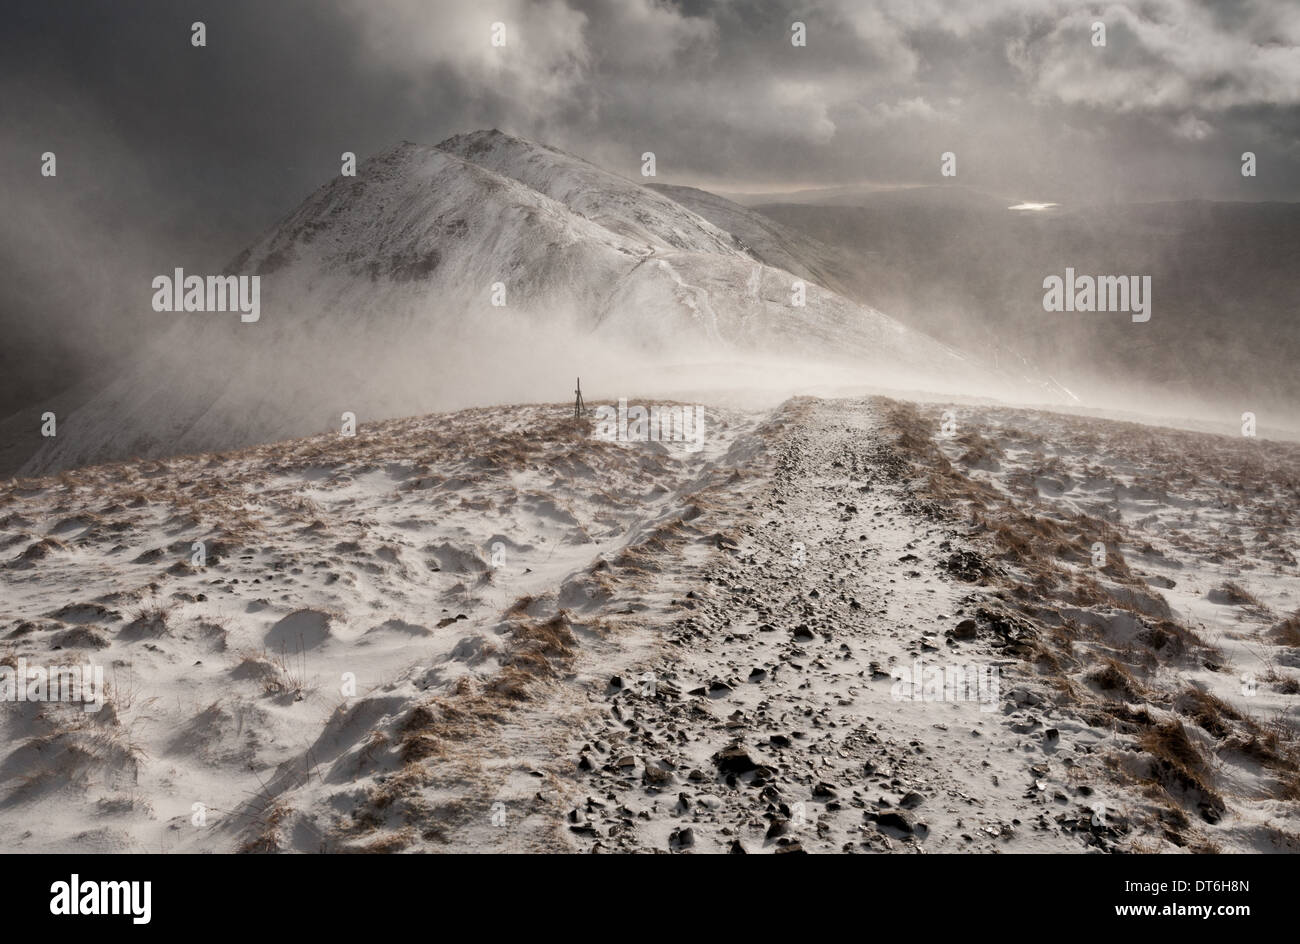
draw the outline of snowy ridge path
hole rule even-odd
[[[958,408],[963,436],[940,436],[940,409],[884,400],[794,400],[774,410],[710,407],[700,451],[662,442],[604,441],[566,405],[502,406],[367,424],[352,438],[330,433],[231,453],[92,467],[0,489],[0,667],[103,665],[102,711],[38,697],[0,712],[0,821],[20,851],[304,851],[1152,851],[1294,851],[1297,757],[1290,713],[1297,682],[1294,447],[1023,411]],[[1089,555],[1096,540],[1115,550],[1104,568]]]
[[[978,607],[979,596],[941,566],[963,545],[947,527],[928,519],[906,493],[907,465],[890,449],[877,409],[867,401],[796,401],[783,407],[764,430],[768,448],[746,461],[746,472],[709,493],[708,531],[720,525],[715,545],[660,575],[660,588],[674,597],[660,620],[647,613],[643,631],[663,636],[660,655],[590,694],[597,711],[572,744],[575,801],[565,817],[578,848],[595,851],[1081,851],[1104,844],[1113,831],[1090,825],[1096,794],[1081,782],[1098,758],[1082,738],[1060,751],[1043,726],[1016,708],[1017,703],[1041,703],[1015,661],[944,635]],[[1000,669],[1000,693],[985,702],[895,699],[896,674],[914,669],[914,659],[927,666]]]

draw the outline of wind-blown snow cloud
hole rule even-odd
[[[983,159],[965,164],[972,185],[996,188],[1037,180],[1083,198],[1101,178],[1114,196],[1113,179],[1173,164],[1184,191],[1167,196],[1194,196],[1197,179],[1223,186],[1222,154],[1187,154],[1185,144],[1219,138],[1231,148],[1287,151],[1300,100],[1300,11],[1288,3],[1253,0],[1226,6],[1198,0],[1152,0],[1082,4],[1072,0],[988,0],[974,5],[931,0],[830,0],[794,10],[762,0],[710,4],[656,0],[508,2],[490,11],[475,4],[443,4],[434,27],[426,5],[412,0],[349,1],[342,7],[361,30],[369,70],[401,75],[411,93],[438,111],[468,113],[459,125],[482,125],[469,117],[475,110],[514,132],[546,139],[630,171],[642,149],[656,150],[666,176],[682,179],[749,181],[925,182],[940,151],[965,149]],[[493,20],[505,22],[510,38],[505,48],[490,48],[485,37]],[[1159,195],[1164,181],[1132,179],[1133,194]],[[805,24],[808,46],[792,47],[789,30],[796,20]],[[1271,196],[1292,190],[1295,180],[1273,177]],[[1106,24],[1106,46],[1094,46],[1092,26]],[[453,105],[438,96],[450,87],[459,92]]]
[[[1296,129],[1300,115],[1300,9],[1287,0],[1246,0],[1228,5],[1201,0],[989,0],[967,5],[938,0],[824,0],[793,8],[766,0],[619,0],[506,0],[486,6],[474,0],[362,0],[201,3],[147,1],[89,11],[76,4],[33,4],[10,21],[0,46],[6,70],[51,94],[100,113],[144,159],[160,165],[162,193],[185,180],[195,161],[219,156],[225,175],[203,174],[203,199],[219,213],[272,195],[285,210],[327,174],[344,146],[364,156],[403,138],[432,142],[459,131],[491,126],[553,143],[633,173],[641,151],[655,150],[665,179],[763,184],[932,181],[942,151],[964,152],[962,182],[995,190],[1036,182],[1073,191],[1041,194],[1085,198],[1103,181],[1108,198],[1118,178],[1135,196],[1245,196],[1221,167],[1225,153],[1255,150],[1269,171],[1250,192],[1255,197],[1296,197]],[[209,48],[189,49],[187,27],[194,18],[209,22]],[[790,44],[795,20],[806,24],[807,46]],[[1094,22],[1106,23],[1106,47],[1091,43]],[[505,25],[505,46],[489,42],[495,22]],[[59,126],[59,111],[45,108],[45,123]]]
[[[642,152],[655,151],[660,181],[738,190],[858,183],[936,184],[942,153],[958,155],[958,183],[1029,201],[1190,198],[1293,199],[1300,197],[1300,8],[1291,0],[1109,0],[1089,4],[1071,0],[818,0],[793,6],[766,0],[499,0],[487,6],[478,0],[134,0],[129,5],[32,0],[10,6],[0,38],[0,205],[18,208],[1,222],[0,244],[16,277],[0,283],[0,331],[42,318],[57,337],[84,335],[53,289],[44,303],[26,275],[33,260],[64,258],[68,245],[137,245],[166,255],[149,266],[199,268],[231,255],[338,170],[344,150],[363,158],[404,139],[432,144],[456,132],[492,127],[551,143],[636,178]],[[82,254],[81,271],[123,270],[109,255]],[[58,151],[58,181],[37,177],[40,154]],[[1244,180],[1235,166],[1247,150],[1258,154],[1259,177]],[[208,46],[190,46],[190,23],[207,23]],[[1107,24],[1107,46],[1093,46],[1091,25]],[[791,24],[806,26],[807,46],[791,45]],[[494,22],[505,24],[505,46],[489,42]],[[86,181],[96,189],[87,202],[69,196]]]
[[[1239,107],[1300,105],[1300,12],[1294,7],[1248,2],[1214,8],[1192,0],[1158,0],[1138,6],[1118,3],[1105,4],[1099,14],[1061,7],[1047,36],[1017,39],[1010,57],[1036,93],[1066,104],[1079,104],[1122,112],[1168,113],[1193,109],[1209,115]],[[1107,23],[1107,48],[1104,54],[1078,41],[1096,20]]]
[[[339,6],[346,20],[356,24],[362,43],[362,62],[369,70],[398,72],[407,79],[412,100],[423,105],[452,78],[467,98],[508,103],[517,120],[545,121],[572,100],[589,76],[594,57],[584,41],[585,15],[559,0],[507,0],[490,8],[480,5],[469,15],[460,4],[434,5],[418,0],[347,0]],[[504,47],[489,44],[490,28],[500,22]]]

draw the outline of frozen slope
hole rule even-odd
[[[759,212],[698,188],[657,184],[649,184],[650,188],[697,214],[736,237],[746,251],[762,262],[823,286],[852,299],[852,286],[841,274],[851,268],[846,254],[799,232],[787,229]]]
[[[493,130],[457,135],[439,144],[438,148],[500,175],[517,181],[563,204],[583,218],[589,219],[647,249],[673,249],[741,256],[747,255],[738,239],[682,205],[632,181],[565,152]]]
[[[33,474],[100,461],[221,450],[337,428],[345,411],[362,421],[488,403],[552,400],[565,395],[576,373],[602,384],[601,396],[638,395],[640,389],[622,389],[632,368],[653,374],[657,366],[761,358],[802,358],[812,365],[847,364],[879,386],[910,386],[987,393],[991,375],[951,349],[809,282],[806,306],[793,305],[796,275],[758,262],[736,238],[662,195],[558,151],[486,131],[452,139],[439,148],[403,143],[363,163],[356,177],[332,179],[233,261],[231,271],[261,278],[261,319],[248,325],[231,313],[159,313],[160,338],[136,365],[59,418],[59,432],[21,470]],[[144,288],[130,304],[149,304]],[[506,304],[492,305],[495,285]]]

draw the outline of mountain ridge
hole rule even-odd
[[[585,375],[613,386],[628,383],[630,365],[654,382],[655,364],[756,357],[795,359],[818,371],[832,364],[849,365],[882,386],[922,378],[985,389],[995,377],[967,356],[814,282],[796,290],[800,277],[764,263],[736,236],[668,197],[558,150],[487,130],[449,138],[439,147],[403,141],[361,162],[356,177],[336,177],[321,186],[232,260],[228,270],[262,278],[262,320],[253,326],[213,313],[179,313],[135,367],[122,373],[59,419],[59,432],[21,467],[24,475],[108,460],[221,450],[321,431],[348,411],[361,418],[386,418],[499,402],[549,401],[569,376]]]

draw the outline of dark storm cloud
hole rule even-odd
[[[640,151],[655,150],[664,177],[721,180],[733,185],[934,181],[941,150],[957,151],[962,182],[1007,191],[1030,181],[1074,191],[1168,196],[1295,197],[1296,116],[1300,109],[1300,13],[1289,3],[1206,4],[1183,0],[1087,4],[1063,0],[988,0],[975,4],[838,0],[790,7],[760,0],[672,5],[644,0],[510,0],[496,5],[400,0],[78,3],[44,1],[10,13],[3,36],[5,185],[26,189],[39,152],[57,148],[66,174],[93,166],[105,190],[122,174],[149,181],[149,198],[128,194],[146,230],[171,230],[184,246],[205,246],[212,233],[249,236],[334,173],[343,149],[365,155],[404,138],[432,141],[455,132],[490,125],[555,143],[634,172]],[[1261,180],[1247,183],[1233,173],[1238,155],[1249,148],[1261,153]],[[208,47],[191,48],[188,26],[197,19],[208,24]],[[491,48],[487,31],[495,18],[507,24],[507,48]],[[790,46],[790,23],[807,23],[808,48]],[[1108,23],[1107,48],[1091,46],[1090,23]]]
[[[652,0],[464,0],[138,0],[119,2],[36,0],[7,10],[0,38],[0,191],[6,210],[0,236],[7,277],[0,291],[5,327],[83,339],[98,355],[132,336],[106,313],[120,285],[138,285],[142,273],[220,265],[337,171],[343,150],[366,156],[403,139],[434,142],[459,131],[492,126],[560,146],[634,177],[642,151],[656,151],[661,179],[738,190],[871,182],[894,184],[938,182],[939,154],[956,151],[960,183],[1023,199],[1297,198],[1300,159],[1300,7],[1284,0],[1222,4],[1184,0],[1080,3],[1076,0],[886,1],[835,0],[787,5],[759,0],[665,3]],[[1260,177],[1244,180],[1237,169],[1242,150],[1259,154]],[[40,154],[58,154],[59,177],[39,177]],[[790,25],[798,19],[807,26],[807,48],[790,45]],[[190,23],[207,24],[207,48],[190,46]],[[1107,23],[1107,47],[1091,45],[1091,23]],[[506,47],[489,45],[494,20],[506,24]]]

